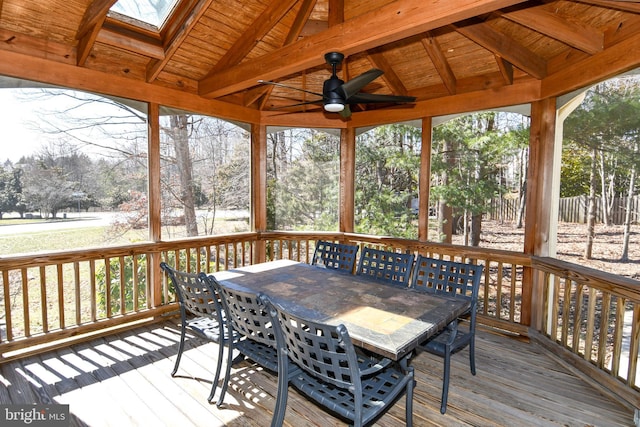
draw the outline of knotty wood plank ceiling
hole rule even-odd
[[[640,1],[582,0],[534,1],[502,0],[397,0],[181,0],[168,21],[159,30],[139,25],[119,16],[110,16],[109,11],[115,0],[41,0],[34,2],[3,0],[0,4],[0,50],[8,50],[170,88],[256,110],[284,113],[321,111],[322,105],[287,106],[319,99],[310,93],[285,87],[259,84],[261,79],[316,93],[322,92],[322,84],[332,74],[322,55],[332,51],[343,52],[346,58],[337,71],[340,77],[346,81],[372,68],[383,69],[384,74],[365,87],[362,92],[414,96],[419,103],[439,98],[507,87],[533,81],[549,81],[548,90],[554,95],[562,93],[567,69],[587,64],[606,67],[610,57],[619,57],[621,53],[604,54],[631,40],[640,40]],[[412,108],[406,105],[364,104],[351,106],[352,112]],[[616,72],[639,66],[630,61],[617,68]],[[603,57],[601,62],[586,60]]]

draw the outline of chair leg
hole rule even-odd
[[[279,372],[278,379],[278,387],[274,412],[272,420],[271,427],[281,427],[285,416],[288,397],[288,383],[287,374],[281,376]]]
[[[223,379],[222,390],[221,388],[221,393],[216,403],[216,406],[219,407],[222,405],[226,392],[229,379],[230,381],[230,373],[233,362],[233,344],[230,338],[227,342],[228,344],[228,350],[226,368],[225,375]]]
[[[469,347],[470,367],[472,375],[476,375],[475,358],[475,337],[472,337],[470,341]]]
[[[184,318],[181,323],[181,334],[178,351],[176,359],[173,370],[171,373],[172,378],[176,375],[181,359],[182,353],[184,349],[184,345],[186,333],[186,328]]]
[[[220,376],[221,371],[224,352],[225,341],[222,336],[218,344],[218,353],[216,370],[209,397],[207,399],[210,404],[213,401],[217,387]]]
[[[448,351],[445,353],[444,360],[443,384],[440,413],[445,414],[447,406],[448,393],[449,383],[450,359],[450,352]]]
[[[406,392],[406,427],[412,427],[413,403],[413,393],[415,385],[414,373],[414,369],[410,368],[408,372],[411,378],[407,381]]]

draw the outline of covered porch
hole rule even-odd
[[[148,240],[137,244],[0,257],[0,282],[4,287],[3,328],[0,340],[1,403],[70,403],[75,425],[178,425],[266,425],[274,405],[275,379],[244,364],[239,366],[231,393],[238,403],[221,410],[205,402],[215,355],[212,345],[190,340],[181,378],[168,376],[177,347],[176,300],[158,266],[169,260],[179,269],[209,273],[276,259],[310,260],[317,238],[481,264],[486,268],[480,290],[480,331],[477,347],[478,376],[469,376],[464,352],[454,357],[448,413],[439,414],[441,360],[420,353],[412,361],[418,372],[414,414],[416,425],[633,425],[640,398],[637,366],[640,337],[640,288],[637,281],[554,259],[554,246],[562,106],[577,90],[640,67],[640,7],[634,1],[474,1],[426,2],[422,0],[242,2],[182,1],[163,31],[142,30],[107,13],[115,1],[73,2],[63,8],[56,1],[30,3],[5,0],[0,8],[0,74],[19,81],[70,88],[133,100],[144,105],[148,127]],[[431,139],[434,122],[451,115],[524,105],[530,119],[524,248],[518,253],[428,241]],[[243,123],[251,132],[250,232],[176,239],[162,236],[159,115],[164,107]],[[291,232],[267,229],[267,127],[326,127],[340,131],[339,223],[336,231]],[[398,121],[419,123],[422,130],[417,240],[356,234],[354,222],[356,130]],[[305,91],[319,92],[328,74],[321,54],[338,50],[350,57],[343,75],[357,75],[375,65],[387,75],[375,91],[417,98],[409,107],[354,105],[351,117],[341,118],[306,104]],[[316,425],[329,416],[292,393],[286,420],[290,425]],[[395,426],[404,413],[400,403],[378,423]],[[261,79],[279,80],[300,90],[259,86]],[[114,309],[110,299],[126,300],[133,302]],[[306,106],[290,107],[291,99]]]

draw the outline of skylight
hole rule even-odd
[[[111,7],[110,11],[118,13],[160,29],[179,0],[119,0]]]

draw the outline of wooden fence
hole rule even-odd
[[[586,223],[587,219],[588,199],[586,195],[567,198],[561,198],[559,202],[559,221],[563,222],[582,223]],[[516,199],[502,199],[493,199],[490,203],[488,213],[489,219],[508,221],[516,221],[520,202]],[[626,213],[626,198],[620,198],[618,197],[614,199],[610,218],[611,224],[624,224]],[[635,196],[632,201],[631,210],[631,222],[636,224],[640,222],[640,196]],[[603,218],[602,199],[596,198],[595,202],[596,222],[600,223],[604,222]]]

